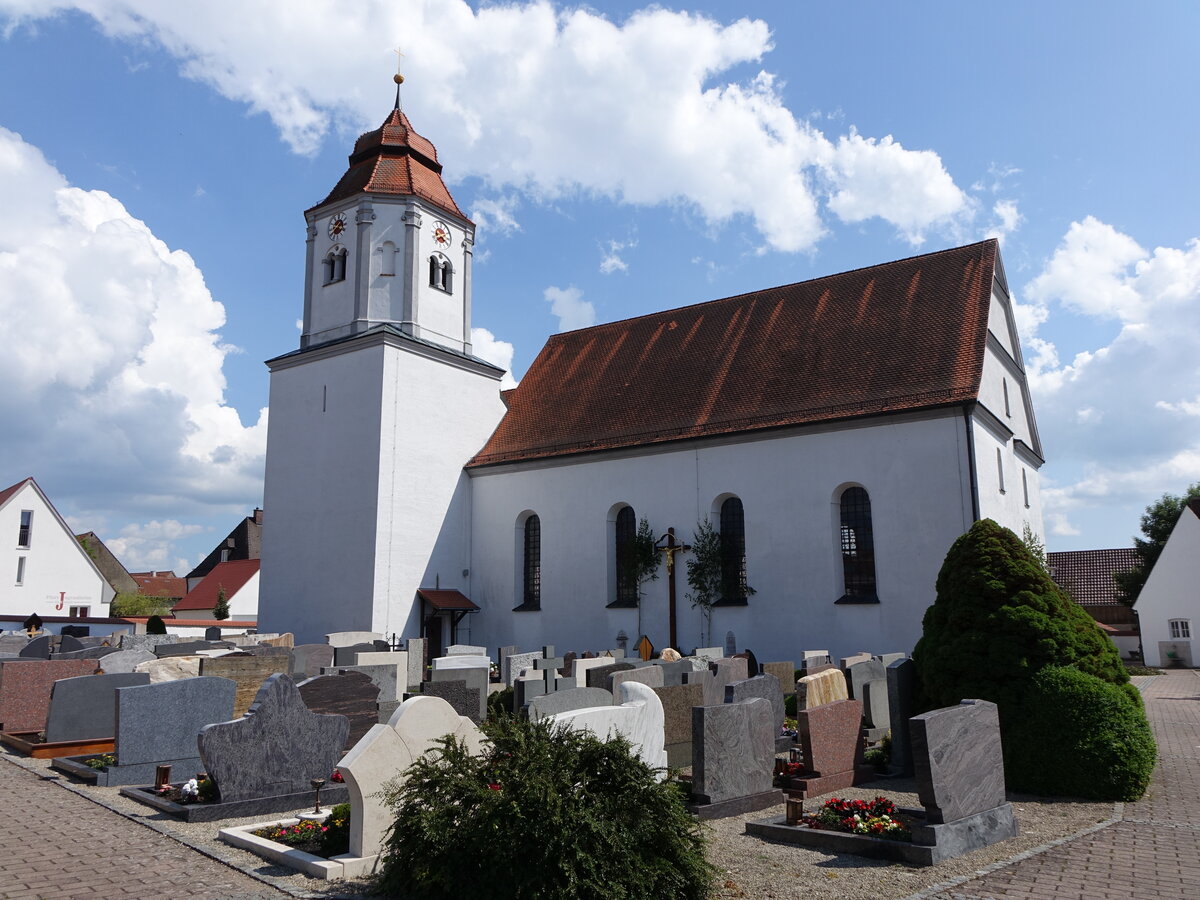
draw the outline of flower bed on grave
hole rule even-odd
[[[816,813],[802,818],[801,825],[812,829],[833,831],[887,840],[912,842],[912,834],[910,826],[894,804],[887,798],[880,796],[872,800],[848,800],[835,797],[825,801]]]
[[[314,877],[329,879],[339,879],[345,877],[342,864],[335,858],[349,853],[350,804],[345,803],[334,806],[325,820],[291,818],[275,822],[254,824],[218,830],[218,837],[225,842],[275,863],[297,870]]]

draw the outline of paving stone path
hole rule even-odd
[[[0,897],[4,900],[51,900],[90,897],[160,900],[164,898],[188,898],[194,900],[276,900],[290,896],[139,824],[125,818],[74,793],[42,780],[36,774],[0,759],[0,788],[5,824],[0,830]]]
[[[1160,755],[1150,788],[1141,801],[1125,804],[1121,820],[1084,836],[934,895],[939,900],[1141,900],[1197,900],[1200,896],[1200,672],[1192,670],[1170,671],[1151,680],[1143,694]]]

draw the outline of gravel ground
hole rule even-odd
[[[706,824],[711,838],[710,860],[719,867],[716,896],[722,898],[803,898],[807,900],[881,900],[904,897],[959,877],[973,875],[980,870],[1050,842],[1060,840],[1114,816],[1114,806],[1108,803],[1051,801],[1020,795],[1009,795],[1016,808],[1020,837],[927,869],[774,843],[744,834],[745,821],[783,815],[783,806]],[[211,823],[183,823],[119,795],[119,789],[76,784],[66,775],[49,770],[49,761],[20,757],[4,751],[8,759],[40,774],[54,776],[77,792],[294,896],[310,898],[357,898],[367,895],[364,882],[328,882],[292,872],[216,840],[218,828],[288,816],[254,817]],[[889,779],[838,792],[839,796],[867,799],[883,794],[902,806],[919,806],[911,779]]]

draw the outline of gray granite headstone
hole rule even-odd
[[[677,768],[692,765],[692,708],[701,705],[703,700],[703,687],[699,682],[694,684],[668,685],[653,689],[663,706],[664,726],[664,745],[668,758],[668,767]]]
[[[883,664],[877,660],[871,659],[853,664],[846,669],[846,674],[850,699],[863,700],[865,721],[870,727],[887,729],[888,725],[886,674],[886,670]],[[874,691],[869,690],[870,685],[877,685]]]
[[[1006,802],[1002,749],[997,705],[988,701],[971,699],[962,701],[959,705],[935,710],[910,718],[912,751],[919,798],[931,824],[948,823],[995,808]]]
[[[177,635],[136,634],[132,633],[123,633],[120,637],[119,646],[121,650],[136,649],[145,649],[153,651],[155,647],[161,644],[177,643],[181,642]]]
[[[487,669],[479,668],[464,668],[460,669],[433,669],[430,677],[432,682],[455,681],[464,681],[467,687],[478,692],[480,700],[478,710],[471,717],[474,722],[482,722],[487,716],[487,706],[486,702],[488,693],[489,673]]]
[[[693,797],[703,803],[716,803],[768,792],[772,789],[775,748],[774,741],[778,726],[772,723],[773,715],[770,702],[760,697],[738,703],[693,708]]]
[[[900,652],[896,652],[894,653],[888,653],[880,654],[878,658],[885,668],[895,661],[907,658],[907,654]]]
[[[418,691],[420,685],[424,679],[426,662],[425,658],[427,650],[427,639],[421,638],[409,638],[406,642],[405,648],[407,652],[408,676],[408,691]]]
[[[460,645],[456,644],[446,648],[444,655],[447,656],[466,655],[473,656],[488,656],[487,647],[468,645]]]
[[[545,717],[573,710],[615,705],[612,693],[600,688],[578,687],[539,696],[531,699],[528,705],[528,717],[535,721]]]
[[[105,674],[125,673],[134,671],[135,665],[157,659],[156,655],[151,651],[140,649],[134,650],[119,650],[104,657],[99,663]]]
[[[199,651],[222,649],[234,649],[235,645],[228,641],[218,641],[214,642],[202,641],[191,641],[156,645],[154,651],[157,657],[162,658],[173,656],[187,656],[194,655]]]
[[[52,687],[45,731],[45,742],[51,743],[115,737],[116,698],[115,691],[120,687],[149,684],[149,675],[145,673],[119,673],[100,675],[88,675],[57,680]]]
[[[608,690],[610,676],[617,672],[632,670],[636,667],[631,663],[622,661],[603,666],[592,667],[586,671],[587,687],[595,687]]]
[[[653,660],[652,664],[662,669],[663,673],[663,686],[683,685],[683,673],[694,671],[691,661],[684,659],[674,661]]]
[[[290,658],[291,654],[291,648],[282,646],[266,645],[261,644],[257,645],[249,645],[241,647],[239,652],[252,656],[269,657],[285,657]]]
[[[327,644],[301,644],[292,648],[290,654],[291,658],[289,673],[294,680],[298,681],[321,674],[322,668],[333,667],[334,647]]]
[[[502,666],[502,675],[506,684],[512,687],[523,670],[533,667],[535,660],[544,658],[541,651],[528,651],[530,652],[514,653],[503,659]]]
[[[312,793],[311,779],[328,778],[341,756],[349,730],[349,722],[345,716],[315,714],[308,709],[294,683],[286,674],[278,673],[266,679],[246,714],[235,721],[207,725],[198,735],[199,752],[207,773],[215,779],[222,803],[299,793]]]
[[[461,680],[453,681],[438,681],[422,683],[421,687],[423,695],[440,697],[448,703],[458,715],[467,717],[477,724],[480,720],[479,713],[481,704],[479,691],[468,687],[465,681]]]
[[[94,647],[85,647],[81,649],[62,653],[55,653],[54,659],[93,659],[98,660],[119,651],[116,647],[108,646],[96,646]]]
[[[709,706],[722,704],[725,682],[718,685],[714,673],[706,667],[702,670],[697,670],[683,674],[683,685],[699,685],[702,691],[700,701],[694,705],[704,705]]]
[[[636,667],[622,671],[614,672],[608,677],[606,687],[615,695],[618,691],[620,684],[627,682],[638,682],[652,688],[665,686],[663,667],[652,665],[641,667]]]
[[[218,641],[222,639],[222,635],[221,628],[217,626],[210,626],[205,629],[204,636],[204,641]]]
[[[704,705],[719,705],[724,704],[725,688],[730,682],[745,680],[749,677],[747,662],[744,658],[724,658],[710,663],[709,667],[713,675],[713,679],[705,684],[705,698]]]
[[[210,724],[229,721],[233,713],[236,684],[229,679],[209,676],[160,683],[118,688],[116,694],[116,746],[118,762],[121,766],[197,759],[197,736],[202,728]]]
[[[784,695],[778,678],[769,674],[763,674],[741,681],[731,682],[725,686],[724,703],[736,703],[756,697],[766,699],[771,705],[773,719],[775,723],[775,733],[777,734],[784,721],[785,715]]]
[[[334,660],[333,665],[336,667],[354,666],[357,662],[356,658],[358,653],[365,653],[376,652],[376,646],[372,643],[359,643],[357,644],[334,648]]]
[[[508,676],[508,672],[506,660],[510,656],[518,652],[519,648],[513,645],[506,645],[498,648],[496,657],[500,670],[500,679],[503,684],[507,685],[511,685],[511,681]]]
[[[395,665],[379,664],[377,665],[361,665],[349,667],[325,667],[319,674],[339,674],[349,672],[359,672],[365,674],[379,689],[379,703],[398,702],[406,691],[406,686],[399,683],[399,670]]]
[[[912,659],[903,658],[888,665],[886,672],[889,713],[892,735],[890,768],[892,772],[899,775],[911,775],[913,770],[909,721],[915,710],[915,690],[916,668]]]
[[[736,638],[733,631],[728,631],[725,637],[725,657],[731,657],[735,655],[737,651]]]

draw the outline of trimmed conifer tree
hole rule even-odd
[[[226,593],[223,586],[219,586],[216,603],[213,610],[213,618],[217,620],[227,620],[230,616],[230,608]]]

